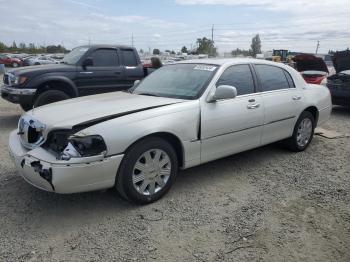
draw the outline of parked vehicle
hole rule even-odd
[[[4,64],[6,66],[10,66],[16,68],[22,66],[23,62],[21,59],[10,56],[12,55],[6,54],[0,54],[0,64]]]
[[[16,167],[26,181],[41,189],[58,193],[72,193],[116,187],[121,196],[137,203],[149,203],[160,198],[168,191],[175,180],[179,168],[184,169],[233,154],[282,140],[294,151],[304,151],[312,140],[315,127],[325,122],[330,116],[332,104],[329,91],[323,86],[307,84],[298,72],[286,65],[261,60],[245,59],[212,60],[207,59],[182,62],[162,67],[141,81],[132,92],[118,92],[73,99],[38,108],[25,113],[19,120],[19,128],[10,134],[9,145]]]
[[[297,71],[299,71],[307,83],[313,84],[317,84],[326,83],[327,77],[329,72],[326,64],[322,58],[309,54],[301,54],[303,55],[298,55],[293,57],[292,59],[295,63],[295,67]]]
[[[58,61],[46,56],[31,56],[33,57],[29,57],[24,60],[24,64],[25,66],[38,65],[55,64],[59,64],[59,61]]]
[[[133,47],[124,46],[94,45],[96,46],[87,46],[77,47],[67,54],[60,64],[40,66],[32,66],[10,71],[4,75],[4,85],[1,91],[2,98],[14,103],[19,103],[24,110],[26,111],[32,108],[70,98],[100,93],[124,90],[132,87],[135,80],[141,79],[148,73],[148,69],[144,70],[137,52]]]
[[[336,72],[337,73],[327,78],[327,86],[331,92],[333,104],[337,105],[350,106],[350,53],[349,49],[344,51],[336,52],[333,56],[333,64]]]

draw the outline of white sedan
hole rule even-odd
[[[186,61],[165,66],[156,71],[135,86],[132,91],[109,93],[68,100],[37,108],[27,112],[20,118],[18,128],[10,134],[9,143],[10,151],[19,172],[27,182],[41,189],[58,193],[74,193],[116,187],[119,193],[127,199],[137,203],[149,203],[158,199],[166,193],[174,182],[179,168],[184,169],[233,154],[282,140],[294,151],[304,151],[313,139],[314,128],[329,119],[332,107],[330,93],[326,87],[306,83],[299,73],[292,68],[279,63],[250,59],[207,60]]]

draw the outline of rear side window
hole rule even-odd
[[[257,72],[261,84],[262,90],[263,92],[268,91],[279,90],[284,89],[288,89],[289,85],[285,74],[283,69],[280,68],[275,66],[265,65],[255,65],[255,68]]]
[[[291,76],[288,72],[284,70],[285,75],[289,84],[290,89],[291,88],[294,88],[295,86],[294,82]]]
[[[223,85],[230,85],[236,87],[237,91],[237,95],[242,95],[254,93],[254,82],[251,71],[249,65],[235,65],[226,69],[220,77],[216,85],[216,86]]]
[[[121,55],[123,59],[124,65],[127,66],[137,66],[138,64],[134,51],[131,49],[122,49],[121,51]]]
[[[110,67],[117,66],[119,65],[119,61],[117,53],[118,52],[114,49],[99,49],[95,51],[94,51],[91,56],[93,60],[93,66],[96,67]]]

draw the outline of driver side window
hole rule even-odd
[[[252,74],[249,65],[245,64],[243,65],[235,65],[230,67],[226,69],[220,77],[216,84],[217,88],[220,85],[228,85],[236,87],[237,91],[237,95],[244,95],[254,93],[254,82]]]

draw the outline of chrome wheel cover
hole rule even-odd
[[[313,127],[312,122],[309,118],[304,118],[300,123],[298,127],[297,136],[297,143],[299,147],[304,147],[307,145],[310,140],[312,132]]]
[[[171,162],[169,157],[167,153],[160,149],[152,149],[145,152],[139,157],[134,166],[132,176],[132,180],[134,187],[140,194],[148,196],[155,194],[161,190],[165,186],[168,181],[170,177],[171,171]]]

